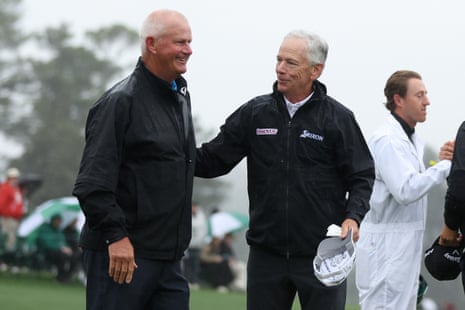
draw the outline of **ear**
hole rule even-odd
[[[311,66],[311,76],[312,80],[314,80],[318,79],[321,75],[324,68],[324,64],[316,64]]]
[[[393,97],[393,99],[395,104],[395,108],[401,108],[403,105],[403,99],[399,94],[395,94]]]
[[[154,37],[150,36],[149,36],[145,38],[145,43],[147,50],[151,52],[152,53],[156,53],[157,51],[157,41]]]

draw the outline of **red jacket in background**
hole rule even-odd
[[[9,217],[17,219],[21,219],[24,214],[24,209],[23,198],[20,189],[17,187],[12,186],[9,182],[6,181],[0,185],[0,217]]]

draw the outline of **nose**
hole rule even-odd
[[[425,100],[423,104],[426,106],[430,105],[431,104],[428,96],[425,96]]]
[[[191,48],[190,43],[186,43],[183,48],[183,53],[190,55],[193,53],[193,52]]]
[[[284,62],[280,61],[279,60],[276,64],[276,72],[279,73],[283,73],[284,71]]]

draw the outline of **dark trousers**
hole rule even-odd
[[[312,261],[314,257],[292,257],[288,258],[259,249],[251,247],[248,260],[247,269],[247,310],[290,310],[297,293],[302,310],[344,310],[346,299],[346,281],[335,287],[325,287],[314,275]]]
[[[189,310],[189,291],[187,282],[182,273],[179,259],[176,261],[167,261],[140,259],[136,259],[137,268],[130,284],[119,284],[113,281],[108,274],[109,258],[107,252],[103,252],[84,250],[83,257],[84,266],[87,276],[86,299],[86,310],[105,310],[109,309],[116,310]]]

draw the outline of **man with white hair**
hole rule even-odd
[[[6,236],[5,250],[10,252],[14,250],[16,243],[16,233],[21,220],[25,212],[23,196],[18,185],[18,179],[20,176],[20,172],[17,168],[13,167],[6,170],[6,179],[0,186],[0,226],[1,230]]]
[[[192,52],[190,45],[192,38],[190,26],[185,16],[173,10],[159,10],[150,14],[143,23],[140,34],[142,54],[132,74],[107,91],[90,109],[86,125],[86,143],[73,193],[78,199],[86,217],[80,239],[87,276],[87,310],[108,309],[123,310],[185,310],[189,309],[189,291],[188,284],[181,271],[181,259],[191,239],[191,205],[195,155],[195,142],[190,107],[190,99],[185,79],[181,75],[187,71],[187,63]]]

